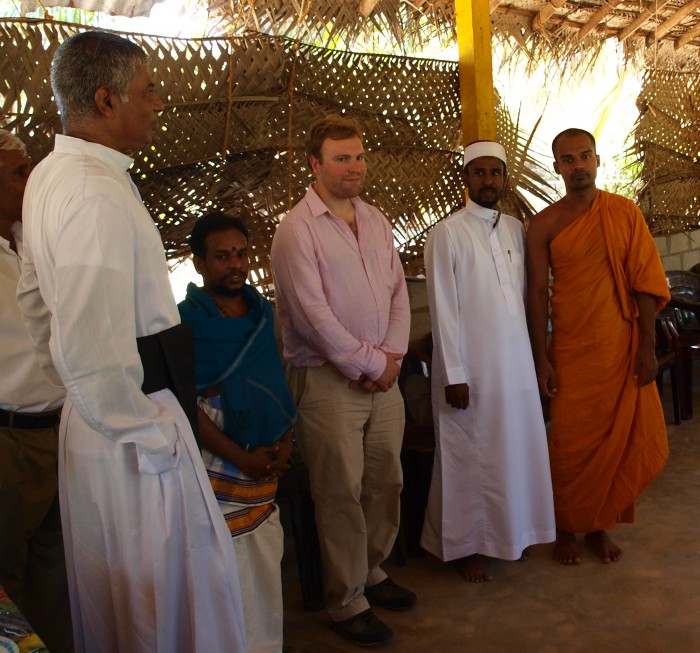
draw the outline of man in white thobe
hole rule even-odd
[[[494,141],[478,141],[465,148],[464,163],[469,196],[467,206],[437,225],[429,237],[425,252],[428,294],[433,332],[432,397],[436,438],[435,462],[421,546],[444,561],[454,561],[465,579],[478,582],[491,579],[488,559],[519,560],[529,545],[554,541],[555,533],[552,493],[545,429],[525,316],[524,230],[521,223],[498,208],[506,177],[505,149]]]
[[[25,253],[17,298],[44,370],[62,380],[67,392],[59,432],[59,487],[76,652],[244,652],[242,614],[235,557],[185,412],[188,398],[182,388],[195,379],[180,378],[179,366],[167,367],[175,355],[193,344],[179,318],[170,287],[161,239],[128,173],[132,154],[150,142],[163,104],[157,94],[143,50],[117,35],[88,31],[69,38],[57,49],[52,66],[52,84],[66,135],[57,135],[54,151],[34,170],[27,184],[24,209]]]

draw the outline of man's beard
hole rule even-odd
[[[500,198],[497,189],[493,188],[482,188],[479,193],[477,193],[475,197],[472,198],[475,203],[485,208],[490,209],[494,208],[499,202]],[[480,193],[485,190],[492,190],[493,192],[492,199],[482,198]]]
[[[239,296],[242,292],[245,284],[238,288],[232,288],[223,284],[210,284],[208,289],[215,294],[223,296],[234,297]]]

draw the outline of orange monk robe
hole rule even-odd
[[[551,299],[553,335],[549,351],[557,379],[558,391],[551,405],[550,457],[557,529],[569,532],[588,532],[611,529],[617,523],[634,521],[634,500],[663,467],[669,454],[664,417],[655,383],[640,387],[633,375],[639,336],[638,311],[633,293],[642,292],[657,296],[659,310],[669,300],[669,293],[665,275],[654,241],[637,206],[621,196],[599,191],[592,207],[556,236],[549,246],[554,280]]]

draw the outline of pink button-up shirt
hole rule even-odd
[[[410,312],[404,273],[394,245],[391,227],[386,219],[377,209],[357,198],[353,198],[358,235],[341,219],[333,215],[311,186],[304,199],[294,206],[278,227],[271,248],[271,263],[274,279],[278,318],[281,322],[285,358],[295,367],[314,367],[330,362],[349,379],[357,379],[363,374],[375,381],[387,366],[383,351],[406,353],[410,324]]]

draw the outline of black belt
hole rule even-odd
[[[0,426],[12,428],[33,430],[44,429],[53,427],[59,423],[60,419],[60,409],[48,412],[38,413],[25,413],[9,411],[0,409]]]
[[[177,398],[190,422],[196,439],[198,440],[198,426],[195,381],[194,348],[194,337],[191,323],[177,325],[166,330],[152,335],[137,338],[137,345],[143,368],[144,376],[142,390],[146,395],[162,389],[169,388]]]

